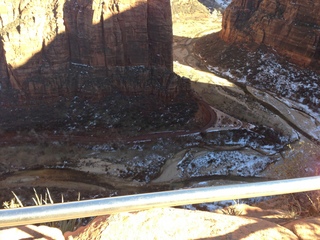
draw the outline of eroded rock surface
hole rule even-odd
[[[1,101],[7,104],[20,100],[22,102],[32,99],[44,99],[48,101],[59,96],[89,95],[94,97],[107,93],[113,92],[117,89],[129,93],[140,93],[173,96],[189,87],[184,83],[180,84],[180,78],[172,73],[172,28],[170,0],[109,0],[103,1],[81,0],[48,0],[44,1],[36,0],[4,0],[1,5],[0,26],[0,69]]]
[[[121,213],[113,215],[100,217],[93,220],[89,225],[74,232],[65,234],[66,239],[78,239],[136,239],[235,239],[298,239],[297,236],[287,229],[276,224],[263,220],[253,218],[233,216],[200,211],[193,211],[181,209],[168,208],[162,209],[154,209],[130,213]]]
[[[233,0],[224,13],[221,35],[222,39],[231,43],[245,43],[249,44],[254,43],[258,45],[263,44],[272,48],[281,54],[287,57],[293,62],[303,66],[308,66],[315,67],[320,65],[320,18],[319,14],[320,8],[320,4],[318,1],[286,0]]]
[[[4,229],[0,230],[0,239],[39,239],[39,238],[76,240],[85,239],[142,239],[234,239],[319,239],[319,217],[312,217],[290,221],[285,212],[278,210],[265,210],[258,207],[254,207],[242,204],[226,207],[215,212],[193,211],[184,209],[170,208],[159,208],[129,213],[120,213],[111,215],[96,217],[87,225],[79,228],[73,232],[66,232],[62,237],[62,233],[59,229],[45,226],[39,226],[29,225]]]
[[[311,218],[302,219],[291,222],[283,226],[293,231],[301,240],[315,239],[319,239],[320,237],[320,218],[318,217],[309,217]]]
[[[5,131],[24,129],[43,129],[48,122],[52,125],[51,129],[57,129],[66,125],[66,119],[69,115],[67,108],[71,107],[73,112],[77,110],[73,102],[79,99],[87,104],[94,111],[76,115],[82,119],[94,112],[98,112],[103,104],[110,107],[117,105],[118,110],[111,115],[123,114],[122,108],[135,101],[135,96],[141,96],[148,100],[147,105],[158,110],[154,103],[164,102],[164,104],[190,101],[192,94],[189,80],[180,77],[173,72],[172,47],[172,24],[170,0],[108,0],[104,1],[82,0],[48,0],[44,1],[36,0],[4,0],[0,5],[0,128]],[[113,101],[118,98],[124,99],[128,96],[132,98],[126,102]],[[106,123],[111,119],[106,117],[103,128],[115,126]],[[137,116],[140,112],[131,113]],[[131,121],[125,119],[120,122]]]

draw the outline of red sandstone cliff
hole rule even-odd
[[[226,10],[223,16],[222,30],[220,36],[224,40],[230,43],[245,43],[249,44],[254,43],[259,45],[263,44],[272,48],[282,55],[288,57],[289,60],[302,66],[310,66],[319,70],[320,60],[320,1],[292,0],[233,0]]]
[[[103,1],[81,0],[5,0],[0,6],[0,78],[2,101],[4,97],[15,100],[20,99],[41,98],[48,99],[63,95],[71,95],[82,94],[97,95],[112,92],[117,88],[128,93],[142,92],[174,95],[188,87],[172,73],[172,28],[170,0],[109,0]]]

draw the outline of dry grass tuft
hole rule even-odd
[[[52,227],[58,228],[64,233],[68,231],[73,231],[82,225],[82,223],[84,219],[73,219],[69,220],[66,220],[54,222],[50,222],[43,224]],[[43,205],[54,204],[54,202],[51,196],[49,189],[47,188],[45,193],[43,194],[45,195],[39,194],[37,192],[35,188],[34,191],[35,196],[36,197],[32,198],[35,205],[39,206]],[[17,195],[13,192],[11,193],[15,196],[9,201],[7,201],[3,203],[3,207],[7,209],[14,208],[24,207],[23,203],[22,203]],[[61,197],[61,202],[65,202],[62,194]],[[80,193],[78,193],[78,201],[80,201]]]

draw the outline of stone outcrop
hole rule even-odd
[[[263,240],[278,239],[298,239],[297,236],[287,229],[277,224],[256,218],[242,217],[227,215],[201,211],[192,211],[183,209],[167,208],[162,209],[153,209],[130,213],[121,213],[108,216],[98,217],[85,227],[80,228],[74,232],[68,232],[64,235],[67,240],[81,240],[94,239],[98,240],[115,239],[230,239],[234,240],[241,239],[259,239]]]
[[[63,237],[61,230],[52,227],[28,225],[4,229],[0,229],[0,239],[44,239],[89,240],[93,239],[97,240],[112,239],[231,239],[235,240],[242,239],[259,239],[263,240],[276,239],[301,239],[305,240],[314,239],[319,239],[320,235],[320,221],[319,217],[312,217],[291,221],[286,217],[286,213],[279,210],[264,210],[258,207],[254,207],[243,204],[238,204],[221,209],[214,212],[196,211],[174,208],[159,208],[129,213],[120,213],[111,215],[96,217],[87,225],[79,228],[72,232],[65,232]],[[230,215],[231,214],[238,214],[238,216]]]
[[[297,220],[286,224],[283,226],[290,230],[298,236],[300,240],[319,239],[320,237],[320,218],[318,217],[309,217],[309,218]]]
[[[109,0],[103,1],[81,0],[4,0],[0,5],[0,82],[1,86],[0,99],[3,104],[18,102],[22,103],[31,99],[43,99],[47,101],[62,96],[79,96],[83,95],[96,96],[107,94],[118,90],[130,93],[139,93],[175,96],[180,92],[189,88],[187,83],[172,73],[172,28],[170,0]]]
[[[319,68],[320,60],[320,15],[318,14],[320,10],[320,1],[288,0],[233,0],[226,10],[223,16],[222,30],[219,36],[224,40],[230,43],[244,43],[250,46],[254,42],[257,46],[262,44],[270,47],[293,62],[301,66],[308,67]]]

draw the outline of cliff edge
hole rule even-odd
[[[265,45],[272,48],[282,55],[288,58],[288,60],[304,67],[318,68],[320,61],[320,18],[319,14],[320,8],[320,2],[316,1],[288,0],[233,0],[226,10],[223,16],[222,29],[220,36],[223,40],[229,43],[240,43],[260,45]]]
[[[159,103],[165,109],[167,103],[194,102],[189,81],[173,73],[171,0],[109,0],[103,1],[79,0],[5,0],[0,5],[0,126],[1,130],[25,128],[42,128],[51,123],[64,127],[69,123],[78,122],[80,127],[84,125],[83,118],[87,122],[95,122],[97,113],[103,114],[103,129],[113,125],[105,122],[126,121],[131,122],[141,118],[141,122],[147,122],[144,118],[160,108]],[[77,116],[81,121],[69,118],[81,109]],[[125,115],[132,115],[133,119],[125,120]],[[75,106],[75,102],[87,106]],[[132,101],[136,107],[133,112]]]
[[[188,89],[188,85],[172,73],[172,29],[171,8],[169,0],[111,0],[103,1],[81,0],[12,0],[5,0],[0,7],[1,14],[0,25],[0,70],[1,100],[7,104],[16,101],[22,103],[31,99],[42,99],[46,101],[63,96],[70,96],[87,95],[94,97],[111,93],[118,90],[128,93],[154,94],[174,97],[181,91]]]

